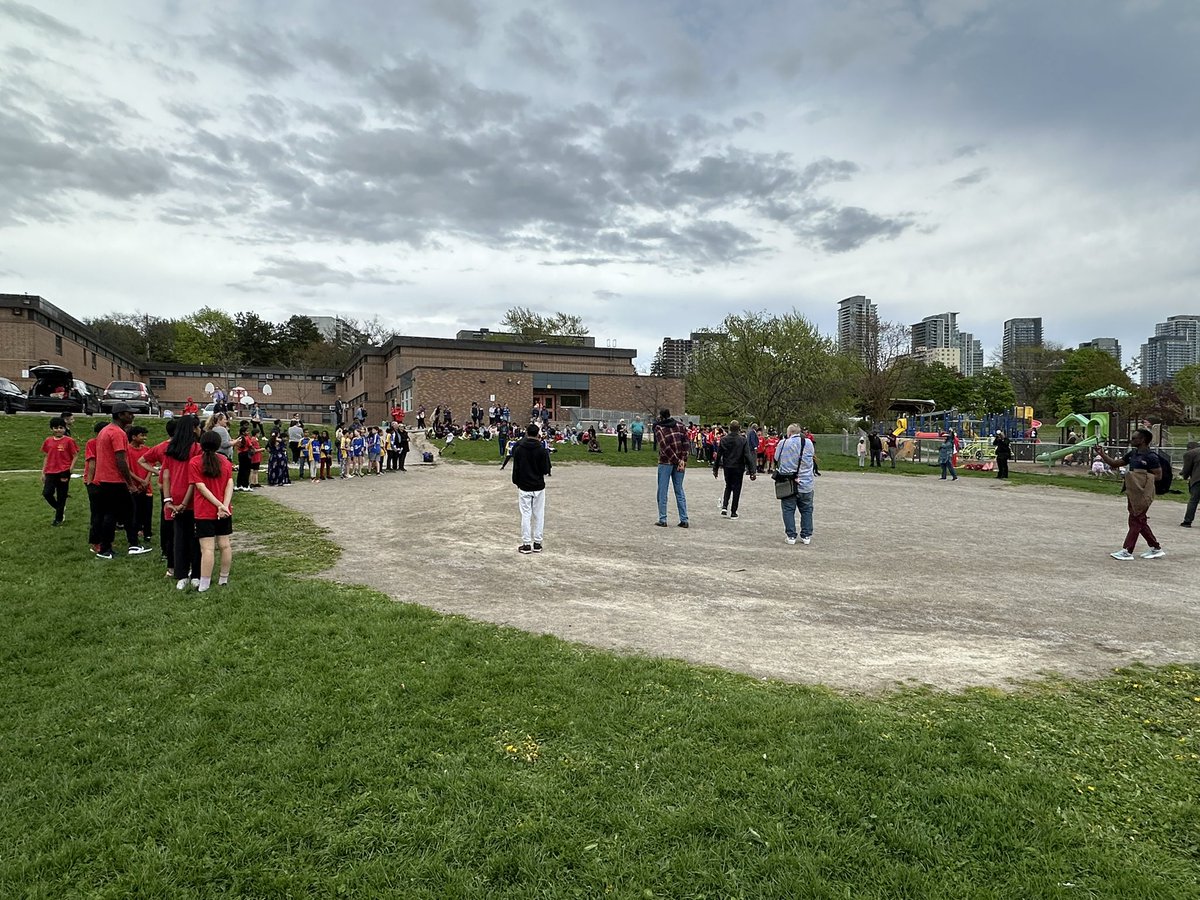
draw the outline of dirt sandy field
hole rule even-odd
[[[520,556],[516,490],[499,467],[444,463],[434,467],[318,485],[298,484],[262,492],[312,516],[345,551],[329,579],[370,585],[402,601],[613,650],[677,658],[765,677],[872,692],[907,683],[954,689],[975,685],[1006,686],[1051,672],[1092,678],[1135,660],[1153,664],[1200,661],[1200,531],[1181,529],[1182,505],[1162,501],[1151,508],[1150,521],[1168,552],[1166,559],[1119,562],[1108,557],[1125,535],[1122,499],[1049,488],[1016,487],[991,479],[939,479],[832,472],[817,479],[814,543],[785,545],[779,509],[769,479],[747,482],[738,521],[719,517],[720,486],[708,470],[693,467],[685,478],[691,529],[675,528],[674,501],[668,501],[672,528],[655,528],[655,471],[580,464],[556,466],[548,485],[545,553]]]

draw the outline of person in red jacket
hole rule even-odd
[[[54,509],[55,515],[51,524],[56,527],[63,525],[72,469],[79,450],[78,446],[72,438],[65,435],[66,425],[62,417],[51,418],[49,425],[52,435],[44,440],[41,450],[45,457],[42,474],[44,500]]]

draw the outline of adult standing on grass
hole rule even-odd
[[[1187,444],[1187,451],[1184,455],[1181,471],[1181,479],[1189,481],[1189,498],[1181,527],[1192,527],[1198,505],[1200,505],[1200,442],[1190,440]]]
[[[892,470],[896,468],[896,460],[898,445],[898,440],[895,434],[889,432],[886,437],[886,441],[887,455],[890,461]]]
[[[630,427],[630,432],[632,440],[632,450],[636,452],[642,450],[642,443],[644,432],[644,425],[640,416],[636,416]]]
[[[868,435],[868,439],[870,452],[870,463],[871,467],[882,467],[882,440],[874,427]]]
[[[517,551],[524,554],[541,552],[544,526],[545,498],[545,478],[551,474],[551,455],[539,437],[539,425],[531,423],[525,428],[525,437],[514,445],[512,453],[512,482],[519,490],[518,501],[521,523],[522,539]]]
[[[215,432],[220,437],[220,448],[219,452],[223,455],[232,463],[234,456],[234,449],[233,442],[228,429],[228,416],[223,412],[214,412],[207,422],[205,430]]]
[[[798,423],[788,425],[786,438],[777,445],[774,458],[776,474],[774,478],[792,481],[795,489],[791,495],[780,498],[786,543],[794,545],[798,536],[802,544],[809,545],[814,532],[813,511],[815,481],[814,474],[816,465],[815,446],[806,436]],[[797,508],[802,516],[798,534],[795,519]]]
[[[1011,457],[1011,446],[1008,438],[1002,430],[996,430],[992,445],[995,449],[995,457],[997,465],[997,478],[1006,480],[1009,476],[1009,471],[1008,464]]]
[[[129,447],[126,431],[135,419],[132,406],[119,402],[112,407],[112,422],[101,431],[96,440],[96,461],[94,478],[101,512],[98,559],[113,559],[113,544],[117,522],[123,523],[127,538],[129,555],[140,555],[151,551],[139,543],[136,518],[133,507],[132,496],[141,486],[130,467],[127,456]]]
[[[689,524],[684,486],[684,478],[690,446],[686,427],[671,416],[669,409],[663,408],[654,427],[655,446],[658,452],[657,487],[658,527],[667,527],[667,499],[668,483],[673,488],[679,519],[678,528],[688,528]]]
[[[1160,461],[1150,445],[1154,435],[1147,429],[1139,428],[1130,437],[1131,449],[1119,458],[1109,457],[1101,446],[1097,446],[1097,454],[1107,464],[1114,467],[1126,466],[1124,480],[1128,514],[1128,531],[1122,549],[1110,554],[1113,558],[1120,560],[1132,560],[1139,535],[1144,537],[1150,548],[1140,556],[1145,559],[1154,559],[1167,555],[1149,527],[1147,515],[1155,496],[1155,483],[1161,475]]]
[[[745,436],[741,433],[740,424],[736,419],[729,423],[729,431],[721,438],[714,454],[713,465],[714,478],[718,477],[718,472],[722,470],[726,481],[720,510],[723,517],[739,518],[738,510],[744,475],[748,474],[751,480],[756,480],[757,460]]]
[[[288,447],[291,453],[292,461],[293,464],[299,465],[300,461],[300,445],[304,438],[304,430],[298,418],[293,418],[287,432],[288,438]]]

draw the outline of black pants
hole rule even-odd
[[[744,468],[723,468],[725,483],[725,488],[722,503],[722,509],[728,508],[732,515],[737,513],[741,493],[743,485]]]
[[[1008,463],[1009,461],[1007,457],[1002,458],[997,456],[996,460],[998,473],[997,474],[997,478],[1008,478],[1009,474]]]
[[[289,442],[288,445],[291,451],[293,464],[298,464],[300,460],[300,442]]]
[[[195,534],[194,512],[190,509],[184,512],[176,512],[174,518],[174,562],[173,571],[176,579],[193,578],[198,579],[200,575],[200,546]]]
[[[397,471],[399,468],[399,451],[389,449],[387,452],[387,469],[390,471]]]
[[[405,461],[409,451],[406,446],[399,451],[398,460],[398,471],[406,471],[405,466]]]
[[[161,554],[173,570],[174,560],[174,522],[166,519],[165,512],[166,501],[164,497],[160,503],[159,533]]]
[[[97,545],[100,541],[102,511],[99,488],[96,483],[86,485],[90,511],[88,545]]]
[[[627,435],[621,433],[618,437],[618,446],[617,448],[618,452],[627,452],[629,451]]]
[[[872,449],[870,455],[870,465],[873,467],[882,467],[881,458],[881,451]]]
[[[238,462],[236,486],[240,488],[248,488],[250,485],[250,477],[252,453],[238,453]]]
[[[152,519],[153,515],[153,497],[143,492],[131,495],[134,512],[135,529],[142,534],[143,539],[150,539],[153,535]]]
[[[44,499],[55,510],[55,521],[62,521],[69,490],[70,476],[69,472],[46,474],[42,494]]]
[[[129,547],[138,546],[138,536],[136,518],[134,513],[131,494],[127,485],[123,482],[105,482],[96,484],[100,506],[100,526],[98,542],[102,553],[112,553],[117,522],[122,522]]]

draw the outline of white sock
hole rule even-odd
[[[229,574],[222,574],[219,576],[218,583],[220,585],[227,585],[229,581]]]
[[[200,591],[204,591],[208,590],[211,584],[211,577],[202,577],[198,580],[200,581],[199,588]]]

